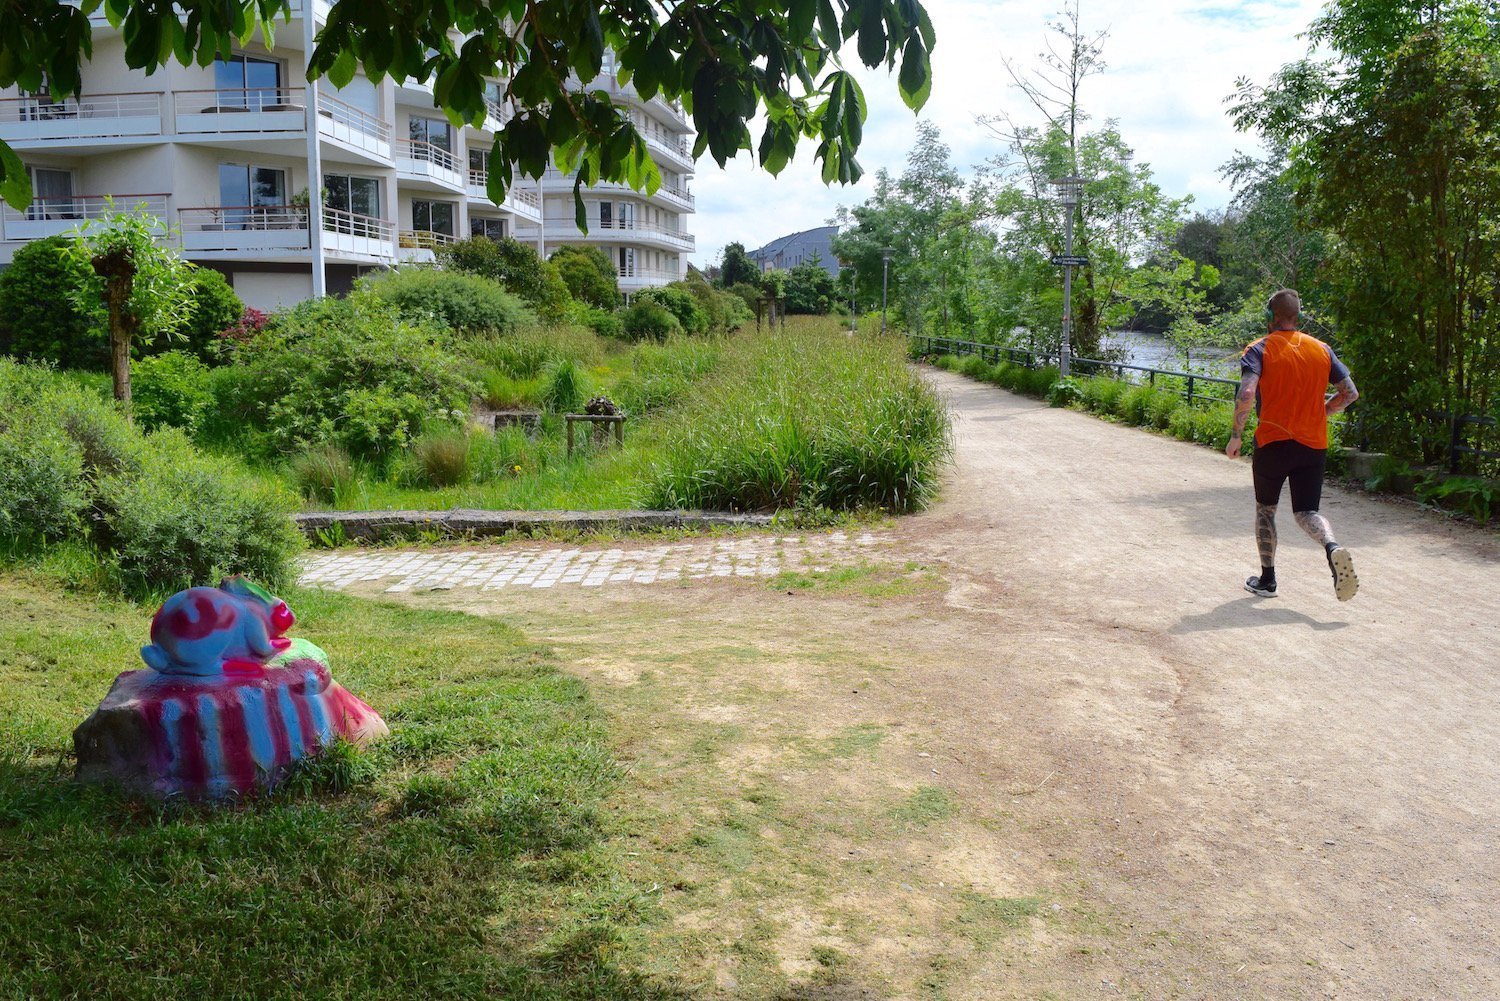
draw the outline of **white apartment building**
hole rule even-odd
[[[616,77],[613,55],[607,53],[600,77],[588,89],[607,89],[617,106],[625,108],[646,142],[663,180],[660,189],[649,197],[624,183],[604,183],[588,188],[584,194],[589,232],[577,228],[572,176],[550,168],[540,182],[543,212],[542,221],[517,221],[517,239],[535,241],[539,247],[553,249],[561,243],[602,247],[617,267],[621,291],[626,294],[678,280],[686,276],[687,257],[695,251],[695,237],[687,230],[688,216],[695,212],[695,199],[688,188],[695,169],[691,151],[691,130],[679,105],[657,97],[644,101],[631,84],[621,84]]]
[[[77,99],[0,90],[0,133],[28,167],[35,197],[27,210],[0,209],[0,266],[29,240],[65,232],[100,214],[110,199],[118,209],[143,206],[168,222],[185,258],[223,271],[246,304],[266,309],[348,289],[360,273],[409,261],[431,261],[435,246],[471,235],[510,236],[539,243],[585,242],[606,246],[620,268],[622,289],[628,291],[681,278],[693,242],[680,223],[693,206],[686,186],[694,165],[684,151],[685,118],[661,101],[641,102],[609,76],[601,85],[614,90],[651,135],[670,188],[647,200],[622,186],[605,185],[589,193],[591,217],[605,221],[585,238],[573,225],[571,181],[520,182],[497,205],[486,196],[487,162],[494,134],[506,119],[497,84],[485,128],[454,128],[434,106],[430,86],[357,78],[343,89],[305,81],[306,55],[328,5],[322,0],[293,0],[294,21],[276,28],[274,50],[254,42],[207,67],[168,65],[149,75],[125,67],[122,38],[100,15],[93,18],[94,52]]]

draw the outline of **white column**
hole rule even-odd
[[[326,281],[323,246],[321,183],[322,178],[317,106],[319,83],[310,80],[306,86],[305,112],[306,118],[308,189],[308,223],[313,297],[326,296]],[[303,0],[303,36],[305,57],[310,57],[314,49],[315,17],[313,0]]]

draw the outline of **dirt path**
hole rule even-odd
[[[1056,410],[943,373],[931,373],[953,407],[958,454],[940,505],[896,525],[870,554],[844,572],[696,581],[616,589],[462,590],[402,597],[503,616],[571,656],[611,714],[633,774],[615,806],[634,881],[655,888],[635,955],[682,978],[695,998],[1492,998],[1500,996],[1500,550],[1495,535],[1333,489],[1323,507],[1355,558],[1363,589],[1351,604],[1335,602],[1320,550],[1283,518],[1279,598],[1258,601],[1238,589],[1254,562],[1248,463],[1068,411]]]

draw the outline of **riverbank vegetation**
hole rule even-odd
[[[843,211],[835,248],[863,305],[879,305],[888,247],[891,317],[912,332],[1024,347],[1055,356],[1060,344],[1063,276],[1049,258],[1064,251],[1065,214],[1049,181],[1075,173],[1084,179],[1073,221],[1073,252],[1091,263],[1076,272],[1072,303],[1074,356],[1104,358],[1103,334],[1115,327],[1158,330],[1178,345],[1242,345],[1265,333],[1264,302],[1276,288],[1296,287],[1304,299],[1303,329],[1331,343],[1354,372],[1363,395],[1353,414],[1359,443],[1418,465],[1442,459],[1454,433],[1447,415],[1474,415],[1480,422],[1461,424],[1460,468],[1472,473],[1500,474],[1500,440],[1500,393],[1500,28],[1487,5],[1470,0],[1437,3],[1329,4],[1309,28],[1309,57],[1283,66],[1263,88],[1244,80],[1229,100],[1233,122],[1277,153],[1273,158],[1237,157],[1220,168],[1235,188],[1228,206],[1204,212],[1160,189],[1149,168],[1134,158],[1124,123],[1089,120],[1087,88],[1103,67],[1104,36],[1085,29],[1074,6],[1054,25],[1063,57],[1032,69],[1008,63],[1012,79],[1032,100],[1035,118],[989,117],[997,152],[974,172],[961,173],[934,127],[922,125],[904,173],[879,175],[873,198]]]

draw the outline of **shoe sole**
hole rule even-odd
[[[1350,554],[1344,548],[1337,548],[1328,556],[1333,575],[1334,590],[1338,601],[1348,601],[1356,595],[1359,585]]]

